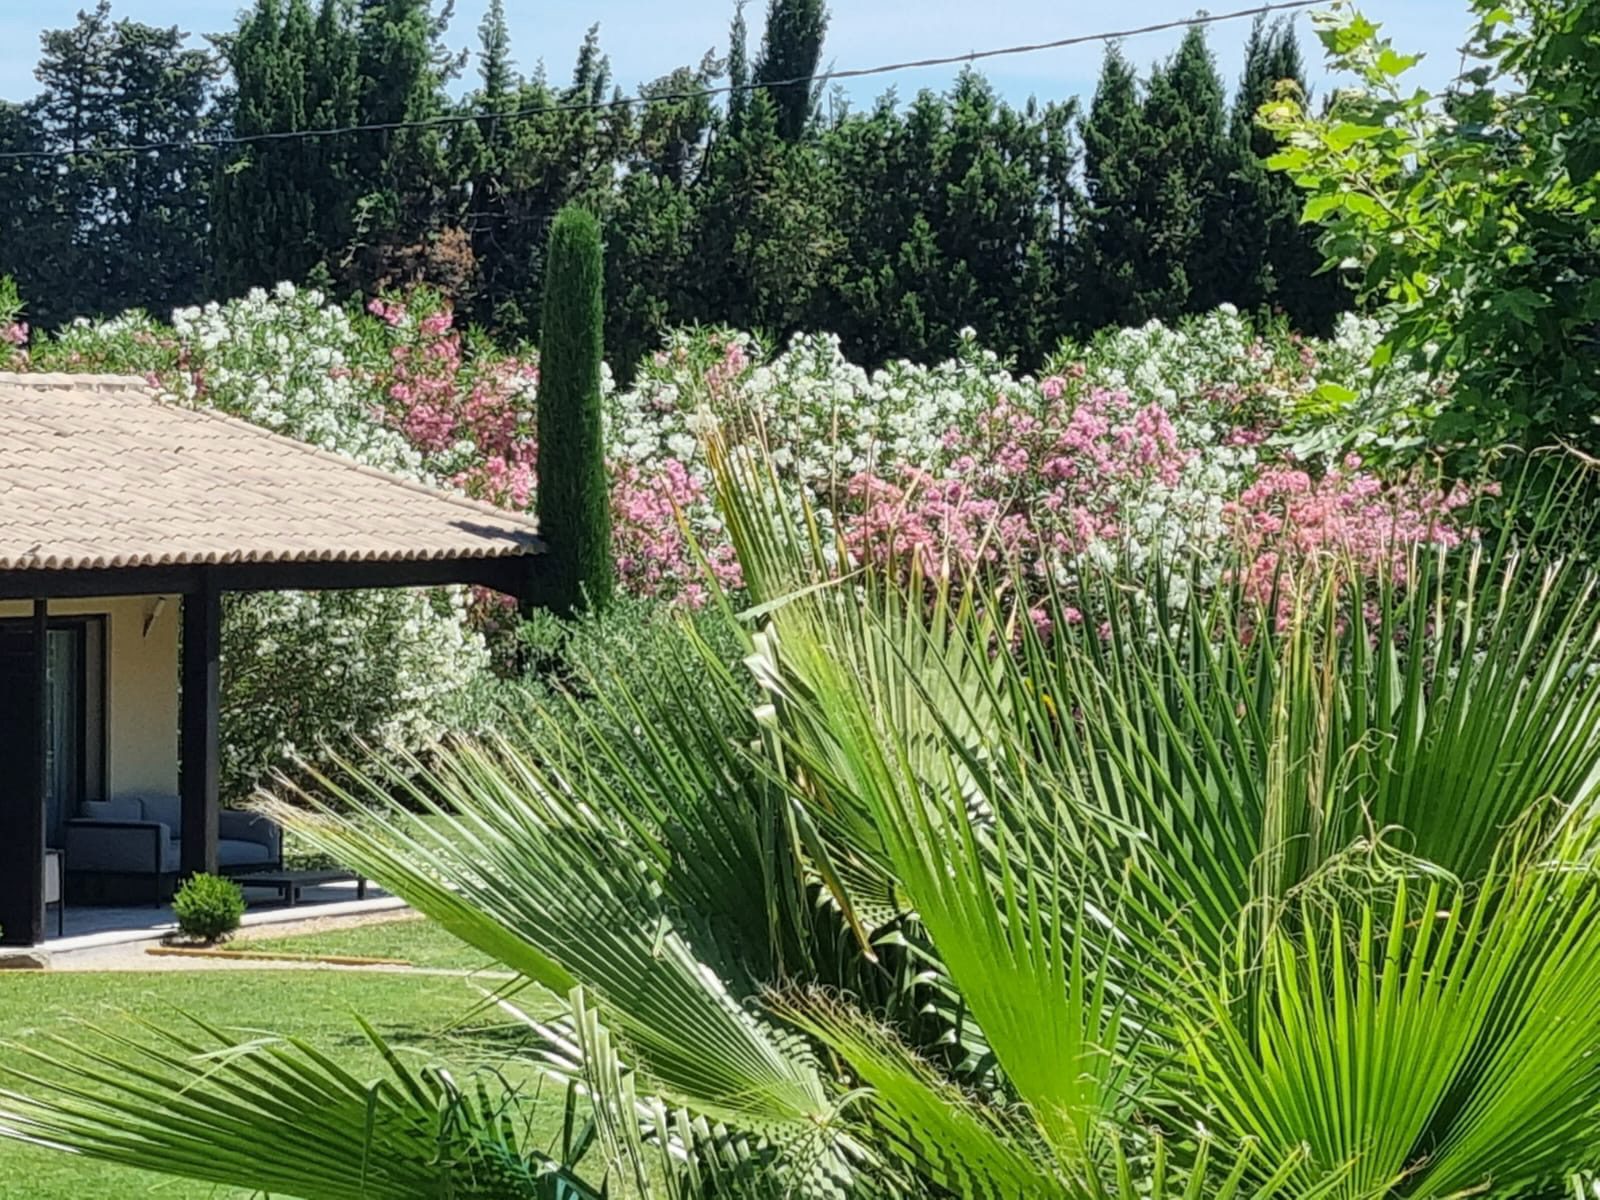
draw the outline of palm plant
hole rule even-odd
[[[565,1086],[556,1094],[519,1089],[510,1065],[489,1074],[410,1069],[392,1052],[387,1078],[357,1081],[314,1048],[222,1033],[77,1039],[5,1092],[5,1132],[123,1162],[298,1196],[1428,1197],[1555,1194],[1599,1158],[1592,1135],[1600,1101],[1600,875],[1596,875],[1600,616],[1589,574],[1499,545],[1415,555],[1399,580],[1354,580],[1332,563],[1279,629],[1225,587],[1180,609],[1114,573],[1084,583],[1105,622],[1072,623],[1061,596],[1045,599],[1050,637],[1018,614],[1011,583],[839,571],[814,521],[785,502],[754,442],[711,445],[723,510],[746,573],[749,607],[718,597],[746,661],[732,667],[688,624],[674,632],[664,668],[641,683],[621,660],[595,661],[576,696],[536,702],[502,734],[421,758],[346,764],[273,812],[511,970],[569,1000],[565,1018],[542,1022],[499,1000],[532,1037],[520,1063]],[[559,1145],[531,1146],[519,1117],[541,1102],[563,1105]]]

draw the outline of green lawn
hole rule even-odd
[[[0,974],[0,1039],[25,1040],[41,1030],[69,1030],[73,1018],[116,1020],[119,1012],[177,1023],[180,1009],[220,1026],[298,1034],[359,1067],[377,1066],[351,1015],[357,1011],[373,1022],[385,1037],[399,1043],[438,1045],[451,1061],[467,1061],[471,1049],[445,1042],[461,1032],[450,1029],[479,999],[465,981],[451,977],[327,971],[237,971]],[[0,1140],[0,1200],[110,1200],[147,1195],[163,1200],[246,1196],[207,1185],[171,1181]],[[14,1053],[0,1048],[0,1062],[15,1062]],[[519,1002],[529,1006],[532,998],[525,992]]]
[[[469,947],[427,920],[412,918],[354,926],[350,928],[295,935],[241,936],[231,948],[309,955],[344,955],[405,960],[418,967],[472,970],[493,966],[482,953]]]

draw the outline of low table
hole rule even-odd
[[[356,881],[357,899],[366,899],[367,880],[355,872],[343,869],[331,868],[290,871],[267,871],[233,876],[233,881],[243,887],[264,887],[277,889],[288,906],[299,904],[301,889],[337,882]]]

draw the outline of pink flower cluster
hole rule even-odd
[[[668,459],[659,471],[646,472],[629,464],[616,473],[612,495],[614,551],[618,578],[624,589],[637,595],[674,597],[694,608],[700,606],[709,598],[703,580],[703,571],[681,526],[682,513],[705,500],[704,488],[679,461]],[[725,541],[699,547],[716,579],[723,587],[738,588],[743,578],[731,546]]]
[[[507,509],[526,510],[535,503],[537,487],[537,439],[530,395],[538,380],[537,365],[514,358],[490,359],[467,354],[449,309],[414,313],[400,300],[374,299],[367,310],[386,325],[389,337],[388,362],[377,380],[386,401],[382,417],[437,467],[443,463],[449,482],[475,497]],[[700,568],[680,525],[680,512],[705,502],[704,490],[679,461],[669,459],[660,469],[624,468],[615,474],[612,493],[614,544],[619,576],[631,592],[700,605],[707,598]],[[719,581],[738,587],[740,571],[726,541],[702,547]],[[743,348],[730,342],[711,371],[715,386],[728,386],[746,367]],[[495,618],[486,599],[478,607],[480,620],[490,624]]]
[[[0,325],[0,342],[16,347],[24,346],[27,342],[29,337],[29,325],[24,322],[13,322]]]
[[[474,496],[506,508],[524,509],[533,502],[535,483],[536,445],[531,408],[525,398],[530,385],[537,385],[537,366],[511,357],[484,363],[469,359],[449,308],[426,312],[415,319],[401,302],[374,299],[367,308],[387,325],[395,338],[388,351],[389,363],[379,380],[386,402],[384,418],[426,456],[453,457],[460,446],[470,447],[471,463],[448,474],[452,483]]]
[[[1097,389],[1073,401],[1060,378],[1040,383],[1041,406],[1032,410],[1001,397],[976,419],[974,432],[948,430],[941,444],[954,455],[942,475],[921,467],[902,467],[888,478],[866,472],[849,481],[843,524],[847,548],[860,560],[920,563],[922,570],[968,570],[982,563],[1016,565],[1036,575],[1087,550],[1096,540],[1116,540],[1127,501],[1149,487],[1175,487],[1190,459],[1167,413],[1157,405],[1138,405],[1126,393]]]
[[[1474,492],[1459,482],[1447,490],[1411,478],[1388,483],[1362,468],[1361,458],[1353,454],[1319,479],[1293,463],[1268,467],[1223,511],[1246,563],[1241,579],[1246,595],[1264,605],[1277,595],[1279,623],[1288,620],[1298,596],[1308,584],[1332,571],[1346,570],[1363,579],[1385,575],[1403,585],[1411,550],[1420,546],[1456,547],[1463,539],[1460,511],[1473,504]]]

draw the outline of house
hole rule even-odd
[[[527,518],[370,469],[221,414],[178,406],[157,397],[141,380],[115,376],[0,374],[0,944],[31,945],[43,940],[46,861],[84,805],[132,796],[176,796],[178,874],[215,870],[219,859],[218,738],[221,597],[230,592],[480,584],[527,602],[534,593],[544,547]]]

